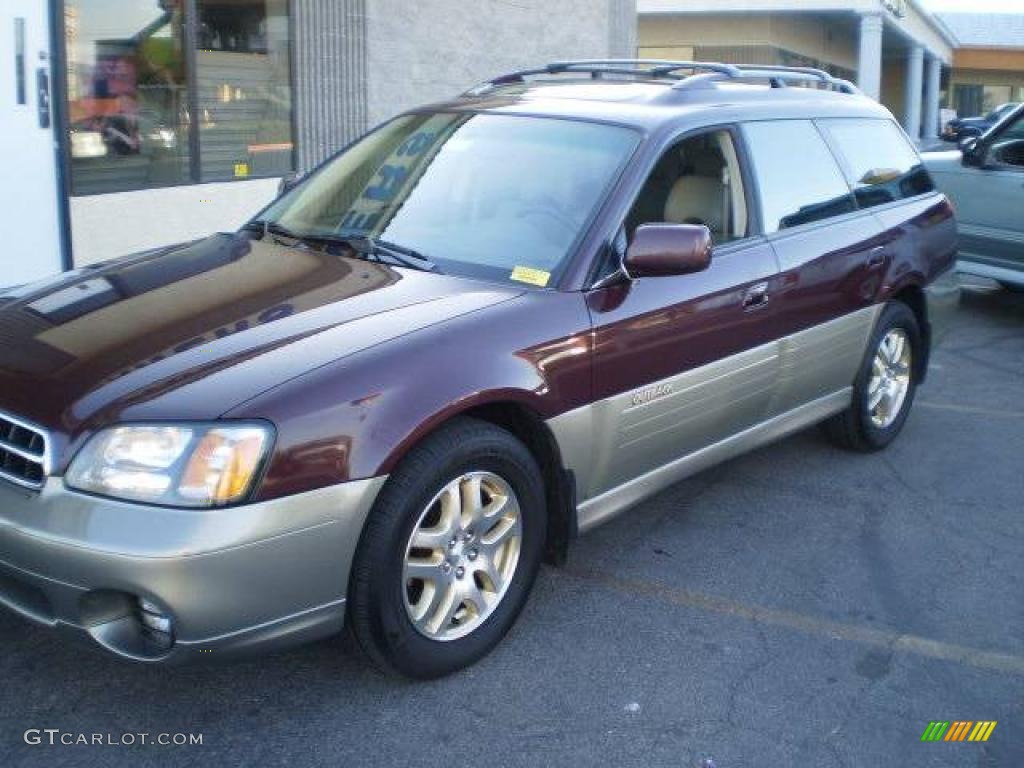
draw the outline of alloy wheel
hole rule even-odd
[[[897,420],[910,389],[912,356],[911,347],[907,333],[901,328],[893,328],[881,339],[872,362],[871,375],[868,388],[867,408],[873,425],[879,429],[886,429]]]
[[[501,602],[515,574],[519,559],[522,536],[522,517],[519,502],[510,484],[493,472],[476,471],[463,474],[446,485],[421,512],[406,547],[403,571],[404,602],[409,618],[418,632],[433,640],[448,641],[466,636],[487,620]]]

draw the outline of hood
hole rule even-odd
[[[407,333],[510,299],[523,291],[461,278],[414,271],[249,238],[246,234],[220,234],[200,241],[68,273],[47,283],[25,286],[0,295],[0,409],[66,436],[113,422],[152,419],[211,419],[272,387],[315,368]]]
[[[963,156],[961,150],[948,150],[944,151],[923,152],[921,156],[925,166],[931,173],[944,173],[963,172]]]

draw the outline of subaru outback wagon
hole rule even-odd
[[[359,140],[292,186],[242,230],[90,267],[0,295],[0,601],[32,620],[94,641],[120,657],[157,662],[288,644],[350,630],[369,656],[387,669],[422,678],[448,674],[480,658],[504,636],[524,605],[543,558],[560,561],[572,539],[689,474],[818,422],[843,446],[862,451],[882,449],[900,433],[925,372],[938,318],[957,296],[947,277],[956,250],[953,214],[889,112],[823,72],[684,62],[566,62],[497,78],[452,101],[401,115]]]

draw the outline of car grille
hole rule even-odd
[[[37,428],[13,417],[0,413],[0,478],[20,486],[36,490],[41,489],[45,481],[48,450],[47,436]]]

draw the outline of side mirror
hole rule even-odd
[[[624,260],[624,268],[630,278],[682,275],[703,271],[711,264],[712,240],[709,229],[702,225],[682,225],[658,223],[642,225],[637,228]]]
[[[963,156],[963,161],[965,165],[981,165],[980,143],[979,137],[972,136],[962,139],[958,144]]]
[[[302,179],[302,175],[296,172],[290,172],[281,178],[278,189],[278,197],[289,191],[299,184]]]

